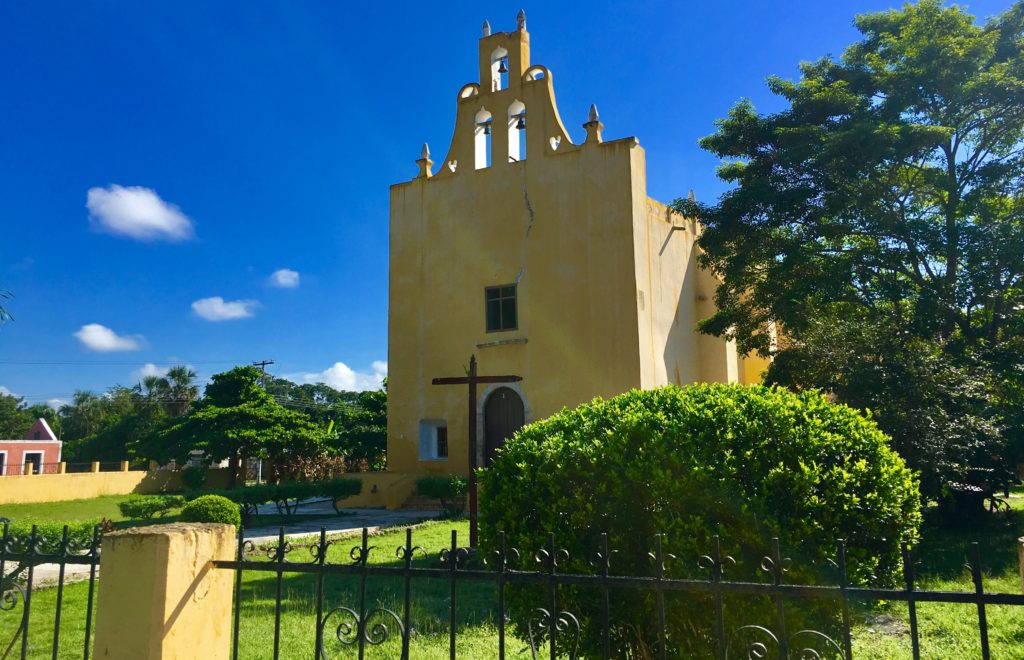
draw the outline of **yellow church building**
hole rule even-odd
[[[492,32],[485,22],[479,45],[479,83],[464,84],[456,96],[457,114],[450,150],[436,163],[424,144],[416,178],[392,186],[390,194],[390,276],[388,358],[388,454],[387,505],[396,507],[412,489],[415,478],[427,474],[467,474],[469,423],[476,426],[478,465],[483,465],[519,426],[589,400],[671,383],[757,381],[765,363],[738,355],[733,344],[695,331],[696,322],[712,313],[716,277],[698,266],[695,239],[701,227],[647,196],[645,153],[636,137],[604,141],[597,109],[591,106],[582,144],[573,144],[555,103],[553,72],[532,62],[525,16],[520,11],[515,32]],[[481,384],[473,411],[469,411],[467,386],[434,385],[434,378],[465,376],[474,354],[480,375],[513,375],[519,381]]]

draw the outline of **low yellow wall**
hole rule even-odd
[[[177,473],[169,470],[151,472],[147,471],[110,472],[13,476],[0,478],[0,503],[32,503],[91,498],[104,495],[119,495],[133,493],[153,493],[181,489]]]
[[[412,493],[415,486],[415,476],[411,474],[388,472],[349,473],[343,476],[347,478],[358,478],[363,482],[361,494],[343,499],[337,503],[342,507],[357,507],[398,509]]]

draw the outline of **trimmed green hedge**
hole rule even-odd
[[[189,502],[183,507],[179,519],[183,522],[218,523],[232,524],[237,527],[241,525],[241,517],[238,506],[227,498],[217,495],[203,495]]]
[[[481,555],[495,550],[499,530],[526,557],[546,546],[549,531],[570,555],[558,571],[594,573],[591,562],[601,547],[601,533],[608,533],[612,572],[621,575],[653,575],[648,553],[654,550],[655,535],[661,533],[665,552],[679,557],[666,562],[669,577],[709,579],[710,574],[697,568],[697,557],[711,553],[715,533],[721,537],[722,553],[737,561],[724,569],[728,580],[765,580],[760,558],[771,555],[770,538],[779,537],[786,562],[786,582],[835,581],[827,563],[836,558],[836,541],[845,539],[849,579],[854,585],[893,583],[899,563],[901,540],[915,541],[920,518],[919,483],[872,420],[847,406],[832,404],[818,392],[797,393],[763,386],[698,385],[629,392],[609,400],[597,400],[525,427],[504,445],[491,467],[481,471]],[[693,657],[714,646],[713,601],[698,595],[666,598],[671,657]],[[621,589],[616,596],[621,635],[616,640],[617,653],[640,656],[658,640],[653,593]],[[558,606],[580,617],[585,655],[600,652],[600,601],[598,590],[562,590]],[[727,595],[727,630],[754,623],[770,626],[774,615],[770,601]],[[528,617],[544,596],[533,587],[509,585],[509,603],[519,631],[527,630]],[[834,604],[817,604],[801,614],[796,603],[786,615],[793,627],[835,615]]]
[[[182,507],[186,502],[186,497],[179,495],[136,495],[127,498],[117,505],[124,518],[149,520],[155,515],[164,516],[172,510]]]
[[[446,516],[452,518],[462,515],[465,509],[465,497],[468,491],[468,478],[460,476],[429,476],[420,478],[416,482],[416,494],[423,497],[439,500]]]
[[[331,498],[337,512],[337,500],[360,494],[362,487],[362,480],[353,478],[336,478],[331,480],[315,481],[293,481],[274,484],[263,484],[210,492],[226,498],[243,507],[248,514],[254,512],[256,506],[274,502],[283,513],[290,515],[295,513],[298,501],[318,497]]]
[[[60,549],[63,537],[63,527],[67,524],[69,544],[75,549],[82,551],[88,548],[93,538],[94,532],[100,521],[66,523],[56,522],[16,522],[6,523],[8,536],[8,541],[12,547],[12,551],[19,552],[24,548],[23,544],[28,540],[31,535],[33,524],[36,528],[36,538],[40,552],[53,553]],[[0,534],[2,534],[2,526],[0,526]]]

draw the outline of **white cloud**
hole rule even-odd
[[[357,372],[342,362],[338,362],[321,372],[290,374],[283,377],[298,383],[323,383],[338,390],[357,391],[373,390],[380,389],[387,374],[387,361],[374,361],[371,365],[371,372]]]
[[[170,369],[167,368],[159,367],[152,363],[146,363],[140,368],[131,373],[132,382],[140,382],[145,378],[149,376],[156,376],[161,377],[166,375]]]
[[[114,184],[107,188],[94,187],[88,190],[86,206],[90,214],[89,218],[91,226],[95,229],[144,241],[166,240],[171,241],[182,241],[194,236],[194,224],[176,205],[163,201],[153,189],[137,186],[124,187]]]
[[[47,400],[46,404],[50,407],[55,410],[59,410],[62,406],[67,405],[69,402],[66,400],[58,398],[52,398]]]
[[[251,317],[259,303],[254,300],[225,301],[221,296],[215,296],[194,301],[191,306],[194,313],[203,319],[214,322],[239,319]]]
[[[287,268],[283,268],[272,273],[269,279],[270,285],[280,288],[298,288],[300,281],[300,274],[296,271]]]
[[[142,348],[143,339],[140,335],[128,336],[120,336],[108,327],[95,323],[85,325],[73,334],[89,350],[100,352],[129,351],[136,351]]]
[[[11,391],[11,390],[4,386],[0,385],[0,395],[7,396],[16,396],[14,397],[18,396]]]

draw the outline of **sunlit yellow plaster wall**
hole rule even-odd
[[[698,226],[647,196],[645,154],[635,137],[604,142],[599,117],[587,117],[585,143],[572,145],[555,105],[552,72],[529,63],[529,36],[524,26],[513,32],[492,34],[480,39],[480,80],[458,92],[455,132],[447,155],[436,163],[424,151],[418,177],[391,188],[389,339],[388,471],[402,474],[467,473],[467,423],[476,423],[483,452],[483,403],[494,386],[481,386],[479,404],[470,421],[466,385],[432,386],[431,378],[465,375],[470,355],[477,355],[480,375],[510,374],[523,377],[515,387],[524,400],[527,423],[599,396],[608,398],[633,388],[678,383],[745,380],[743,365],[729,342],[696,334],[693,324],[713,311],[714,276],[697,268],[694,241]],[[484,287],[518,283],[518,328],[509,332],[486,332]],[[419,424],[424,419],[444,419],[448,428],[448,460],[419,460]],[[525,106],[526,158],[512,162],[508,140],[519,137],[509,110]],[[491,117],[491,165],[477,169],[480,120]],[[507,53],[508,83],[494,91],[495,53]]]

